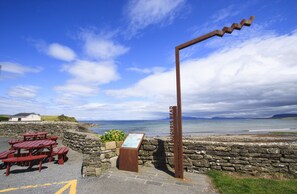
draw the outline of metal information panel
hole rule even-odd
[[[123,144],[122,145],[123,148],[136,148],[136,150],[139,146],[144,136],[144,134],[138,134],[130,133],[126,138]]]
[[[144,134],[142,133],[129,133],[125,140],[120,149],[119,162],[119,169],[122,170],[130,171],[134,172],[138,172],[138,151],[141,145],[141,143],[144,137]]]

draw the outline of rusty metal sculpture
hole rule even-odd
[[[244,19],[239,23],[233,23],[231,27],[225,27],[221,30],[215,30],[209,33],[189,41],[179,45],[175,47],[176,70],[176,77],[177,99],[177,107],[170,107],[170,117],[172,118],[171,123],[172,126],[171,133],[174,144],[174,158],[175,166],[174,164],[175,172],[175,177],[183,179],[184,175],[183,174],[183,161],[182,126],[182,116],[181,95],[180,72],[180,58],[179,51],[190,46],[210,38],[216,36],[223,37],[225,33],[231,34],[235,30],[240,30],[244,26],[250,26],[254,20],[254,16],[251,16],[248,20]]]

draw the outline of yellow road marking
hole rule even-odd
[[[34,188],[43,187],[54,185],[66,184],[63,188],[56,192],[56,194],[60,194],[64,192],[69,186],[70,188],[69,194],[76,194],[76,189],[77,181],[75,178],[74,180],[58,182],[50,183],[41,184],[33,185],[23,186],[19,187],[11,188],[0,190],[0,193],[2,193],[16,190],[25,189],[30,189]]]
[[[67,189],[70,187],[69,194],[76,194],[76,190],[77,180],[72,180],[68,182],[69,183],[65,185],[65,186],[55,193],[56,194],[61,194]]]

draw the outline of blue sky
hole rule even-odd
[[[183,116],[208,117],[222,116],[227,117],[266,117],[279,113],[297,113],[297,2],[293,0],[214,1],[158,0],[100,1],[90,0],[86,1],[70,0],[37,1],[0,0],[0,63],[1,67],[0,82],[0,114],[16,114],[20,112],[34,112],[44,115],[55,115],[66,114],[82,120],[115,120],[158,119],[168,117],[168,107],[176,104],[175,79],[175,65],[174,50],[175,46],[209,32],[229,26],[253,15],[256,17],[252,26],[227,34],[222,38],[216,37],[183,50],[181,56]]]

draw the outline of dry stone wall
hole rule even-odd
[[[227,137],[217,136],[199,138],[184,138],[183,142],[184,156],[184,167],[185,171],[197,173],[204,173],[211,169],[252,174],[268,174],[281,173],[289,175],[297,176],[297,136],[272,137],[266,136],[233,136]],[[83,176],[99,176],[103,170],[116,166],[121,142],[117,142],[102,143],[97,134],[81,131],[88,131],[80,126],[76,123],[62,122],[45,122],[23,123],[0,122],[0,136],[12,137],[16,137],[23,133],[30,131],[46,131],[51,135],[57,135],[63,138],[63,144],[83,154],[82,170]],[[145,137],[139,151],[139,165],[152,166],[172,170],[174,164],[173,143],[167,138],[151,138]]]
[[[211,169],[235,172],[252,174],[252,175],[281,173],[296,176],[297,174],[297,143],[296,138],[288,142],[221,142],[203,141],[195,139],[186,139],[183,141],[184,161],[184,169],[189,172],[204,173]],[[142,144],[139,153],[139,164],[160,167],[174,168],[173,144],[167,139],[145,139]]]
[[[183,140],[184,156],[184,167],[185,171],[196,173],[204,173],[211,169],[251,174],[253,175],[281,173],[294,176],[297,176],[297,137],[291,137],[279,138],[275,137],[271,138],[252,137],[239,139],[231,136],[226,139],[219,137],[209,138],[186,138]],[[72,149],[83,153],[83,157],[82,172],[84,176],[96,176],[100,175],[102,171],[116,166],[120,147],[123,142],[114,142],[102,143],[99,137],[93,134],[69,131],[64,134],[63,143]],[[139,151],[139,165],[152,166],[159,168],[167,169],[172,171],[174,167],[173,143],[167,138],[146,138],[143,141]]]
[[[0,122],[0,136],[11,137],[20,137],[21,134],[32,131],[44,131],[49,133],[49,135],[54,135],[62,137],[65,131],[70,130],[80,131],[89,132],[89,131],[83,124],[75,122],[50,122],[45,121],[41,122]]]
[[[80,132],[74,131],[68,131],[64,133],[63,144],[69,147],[74,150],[79,152],[83,154],[82,171],[83,176],[99,176],[103,171],[108,169],[112,167],[116,167],[119,153],[119,148],[123,142],[112,142],[102,143],[98,135],[94,134]]]

